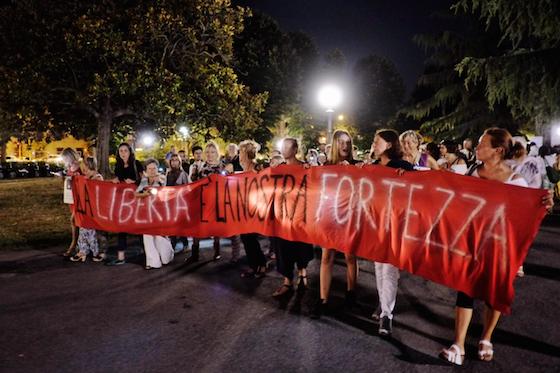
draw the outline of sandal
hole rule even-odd
[[[478,355],[480,360],[490,362],[493,358],[493,345],[490,341],[486,340],[480,340],[479,343]]]
[[[456,344],[452,344],[448,349],[444,349],[441,351],[439,356],[444,360],[453,364],[458,365],[462,365],[464,360],[464,352],[462,355],[461,352],[460,347]]]
[[[70,261],[75,262],[85,262],[87,258],[87,255],[80,252],[70,257]]]
[[[290,284],[284,284],[278,288],[272,295],[274,297],[278,297],[283,295],[289,292],[293,291],[293,286]]]
[[[106,258],[105,254],[103,253],[97,255],[92,257],[92,260],[95,262],[101,262],[105,260]]]

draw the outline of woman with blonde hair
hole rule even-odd
[[[420,151],[420,146],[422,142],[422,137],[415,131],[409,130],[402,133],[399,137],[403,152],[403,159],[415,166],[415,169],[420,170],[439,170],[440,168],[436,160],[428,153]]]
[[[88,255],[90,252],[92,255],[92,261],[99,262],[105,258],[104,254],[99,254],[99,246],[97,238],[97,231],[94,229],[80,228],[77,243],[78,253],[71,257],[70,260],[74,262],[85,262]],[[91,157],[86,157],[83,163],[85,176],[90,180],[103,180],[102,176],[97,170],[97,162],[95,158]]]
[[[224,161],[220,159],[220,149],[216,142],[210,140],[206,145],[204,151],[205,162],[199,167],[195,168],[190,176],[192,182],[199,180],[214,174],[228,175],[233,172],[232,164],[226,165]],[[196,262],[199,260],[200,245],[200,238],[193,238],[193,242],[191,256],[185,260],[188,264]],[[238,235],[230,238],[232,242],[232,262],[236,262],[238,258],[240,247],[240,243]],[[214,257],[212,258],[216,261],[221,259],[220,246],[220,237],[213,237]]]
[[[332,278],[332,272],[336,250],[333,248],[323,248],[322,251],[320,269],[320,297],[311,311],[311,317],[317,319],[327,310],[328,299]],[[334,131],[329,160],[326,165],[355,165],[361,163],[353,159],[353,148],[352,139],[349,133],[343,130]],[[355,254],[345,253],[345,259],[347,267],[347,289],[345,297],[345,303],[347,307],[353,307],[356,303],[355,288],[358,270],[357,260]]]
[[[71,148],[65,148],[62,152],[61,157],[63,161],[65,167],[66,173],[66,177],[70,179],[65,179],[65,188],[71,188],[72,177],[80,175],[83,175],[80,165],[80,157],[79,153],[75,150]],[[77,244],[79,228],[75,226],[75,219],[73,209],[71,213],[70,223],[72,235],[72,240],[69,247],[63,255],[66,259],[67,258],[71,257],[76,248]]]

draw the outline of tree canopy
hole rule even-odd
[[[69,0],[52,3],[29,0],[13,2],[0,8],[0,29],[3,50],[7,52],[1,65],[9,84],[3,87],[2,97],[10,97],[10,101],[2,100],[1,109],[19,114],[26,108],[38,119],[37,113],[49,113],[48,119],[36,122],[44,124],[42,128],[75,129],[77,122],[97,137],[97,149],[101,170],[106,173],[111,125],[123,118],[129,118],[133,123],[150,125],[164,135],[173,132],[177,123],[188,125],[192,131],[205,132],[208,139],[217,133],[224,138],[235,140],[252,135],[259,127],[266,94],[251,95],[247,87],[239,83],[232,67],[234,35],[242,31],[247,9],[232,7],[229,0],[169,0],[160,2],[140,1],[117,2],[106,0],[88,2]]]

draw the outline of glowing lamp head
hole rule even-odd
[[[333,85],[327,85],[322,87],[318,95],[318,100],[320,105],[326,109],[331,110],[337,107],[342,101],[342,92],[337,86]]]
[[[155,140],[154,136],[150,134],[147,134],[142,137],[142,144],[147,147],[149,147],[153,145],[155,141]]]
[[[183,136],[187,137],[189,135],[189,131],[187,127],[183,126],[182,125],[179,129],[179,131]]]

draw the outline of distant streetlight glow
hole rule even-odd
[[[340,121],[344,120],[344,115],[340,114],[338,117],[339,122]]]
[[[184,137],[188,137],[189,135],[189,131],[187,127],[186,126],[181,126],[179,129],[179,131]]]
[[[283,145],[283,139],[281,139],[277,141],[276,144],[276,148],[279,150],[281,150]]]
[[[329,143],[332,141],[332,116],[335,109],[339,106],[342,101],[343,94],[340,88],[334,85],[331,84],[323,86],[319,91],[318,98],[319,103],[324,109],[325,107],[328,117],[328,122],[327,139]]]
[[[151,134],[144,134],[142,138],[142,144],[147,147],[151,147],[154,143],[155,141],[155,137]]]

